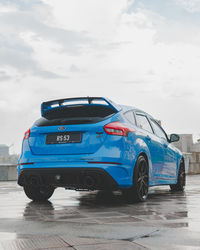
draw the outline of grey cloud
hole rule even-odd
[[[21,72],[29,73],[44,78],[55,78],[62,77],[54,73],[43,70],[38,63],[32,58],[33,52],[32,48],[25,44],[23,40],[19,38],[15,37],[14,36],[14,40],[11,36],[0,36],[0,65],[5,66],[9,66],[14,68]]]
[[[0,71],[0,81],[6,81],[11,79],[11,77],[4,71]]]
[[[33,1],[27,0],[1,0],[1,4],[7,6],[12,6],[16,7],[20,10],[24,10],[22,11],[33,9],[34,7],[41,6],[45,6],[45,3],[43,1],[39,0],[31,0]]]
[[[151,75],[151,76],[155,75],[155,71],[152,69],[151,69],[147,71],[147,75]]]
[[[84,45],[88,46],[93,44],[93,41],[89,38],[85,32],[77,32],[60,28],[49,26],[42,18],[38,20],[38,16],[31,12],[16,12],[14,13],[3,13],[0,17],[0,27],[4,27],[8,26],[8,31],[10,26],[11,28],[10,32],[24,32],[33,32],[37,36],[53,41],[54,41],[62,46],[61,52],[65,51],[69,54],[76,55],[81,53]]]
[[[188,44],[192,44],[196,46],[199,46],[200,40],[199,26],[193,25],[193,26],[185,24],[186,25],[181,24],[177,22],[171,22],[171,24],[168,20],[168,23],[160,23],[159,27],[158,25],[157,28],[157,32],[154,38],[154,41],[157,43],[162,42],[168,44],[181,43]]]
[[[189,98],[194,97],[194,93],[192,91],[190,92],[186,91],[188,92],[184,91],[181,92],[180,90],[180,92],[176,91],[178,92],[174,92],[170,94],[168,94],[168,97],[175,98]]]
[[[72,64],[69,69],[70,72],[80,72],[80,70],[76,65]]]
[[[42,78],[48,78],[52,79],[61,78],[65,78],[65,79],[69,77],[65,76],[59,75],[55,73],[49,71],[41,70],[37,71],[39,70],[37,68],[36,71],[35,71],[38,76],[38,72],[39,74]]]
[[[200,12],[200,4],[199,0],[177,0],[175,1],[177,5],[181,6],[183,8],[187,11],[192,13],[199,12]]]
[[[45,78],[55,78],[64,77],[54,73],[43,69],[39,63],[34,57],[34,51],[31,46],[24,41],[21,36],[22,33],[30,33],[34,35],[30,39],[43,39],[49,41],[53,41],[60,45],[61,45],[60,53],[65,53],[76,56],[83,52],[84,46],[88,47],[94,42],[89,38],[85,32],[76,32],[51,26],[48,24],[47,20],[50,16],[50,7],[39,0],[29,1],[31,0],[2,0],[1,4],[17,7],[17,11],[7,12],[2,12],[0,16],[0,65],[13,67],[22,73],[26,73]]]
[[[133,80],[123,81],[122,83],[124,84],[137,85],[145,84],[147,82],[143,79],[139,79],[137,80]]]
[[[116,49],[118,49],[120,46],[125,45],[123,46],[133,44],[133,42],[131,41],[120,41],[122,42],[117,42],[107,43],[100,46],[107,50]]]
[[[135,13],[133,14],[141,13],[145,15],[152,22],[146,22],[145,19],[137,19],[133,22],[135,26],[141,29],[149,28],[155,30],[154,41],[156,44],[161,42],[167,44],[181,44],[179,43],[191,44],[199,46],[200,40],[200,36],[199,29],[200,19],[197,13],[185,13],[181,11],[180,6],[185,7],[187,6],[189,12],[189,6],[194,8],[197,11],[199,11],[198,7],[200,8],[200,0],[173,0],[170,5],[167,0],[163,5],[166,9],[166,11],[159,11],[154,5],[156,4],[149,4],[148,1],[133,1],[125,12],[129,14]],[[168,6],[174,6],[174,10],[172,13]],[[158,3],[155,5],[157,6],[160,4]]]

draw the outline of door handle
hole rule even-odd
[[[166,149],[168,146],[168,145],[164,143],[163,145]]]
[[[147,134],[146,138],[150,143],[151,139]]]

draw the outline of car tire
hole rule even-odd
[[[47,186],[36,187],[30,186],[24,186],[24,191],[27,197],[32,200],[35,201],[45,201],[49,199],[53,194],[55,189],[53,187]]]
[[[148,195],[149,178],[148,169],[148,164],[144,156],[139,156],[139,158],[138,158],[134,169],[133,180],[133,186],[129,189],[125,189],[123,190],[123,194],[134,202],[143,202],[147,199]]]
[[[174,184],[170,185],[170,187],[171,191],[184,191],[185,183],[186,179],[185,170],[184,162],[182,160],[179,167],[179,168],[177,180],[177,184]]]

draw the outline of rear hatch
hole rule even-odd
[[[75,98],[73,99],[69,99],[53,101],[42,104],[42,117],[36,122],[31,130],[31,133],[29,139],[29,143],[32,153],[36,155],[60,155],[83,154],[91,154],[96,152],[101,147],[104,142],[106,135],[103,128],[109,118],[119,111],[113,104],[102,98]]]

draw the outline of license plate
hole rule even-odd
[[[81,133],[79,132],[67,132],[69,133],[63,132],[65,133],[48,134],[46,137],[46,144],[57,144],[74,143],[80,143],[81,141]]]

